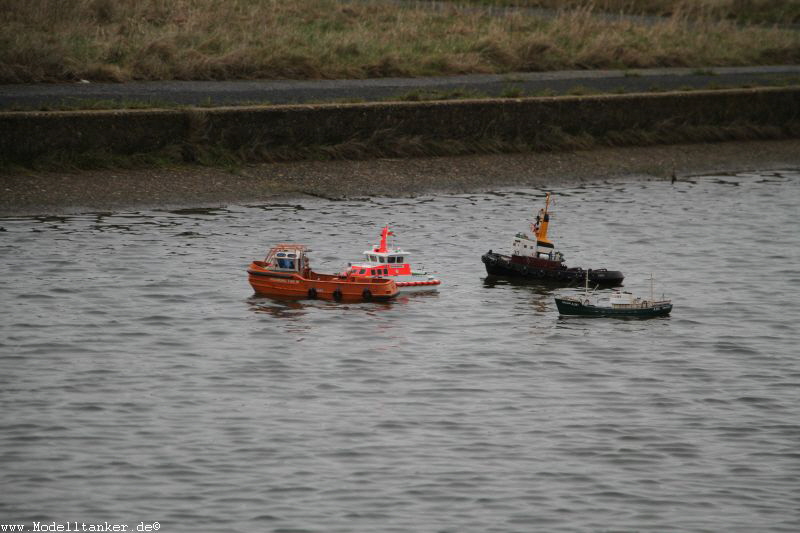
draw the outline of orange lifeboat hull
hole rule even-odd
[[[247,271],[249,282],[254,291],[259,295],[296,298],[316,298],[340,301],[388,300],[396,296],[398,292],[397,284],[392,280],[376,277],[362,278],[351,276],[341,276],[316,273],[309,270],[303,275],[297,272],[277,272],[266,269],[264,261],[253,261]]]

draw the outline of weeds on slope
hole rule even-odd
[[[589,4],[544,17],[524,10],[510,10],[501,14],[454,5],[432,10],[422,2],[303,0],[93,0],[0,0],[0,83],[79,81],[281,79],[328,79],[442,75],[601,68],[696,67],[797,63],[800,59],[800,32],[773,27],[743,26],[701,12],[675,11],[668,18],[647,24],[624,18],[614,19],[599,16]]]

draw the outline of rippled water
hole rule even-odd
[[[136,524],[159,522],[162,531],[455,531],[796,531],[800,518],[800,361],[797,347],[800,172],[701,177],[678,183],[629,181],[556,189],[551,235],[572,266],[620,268],[633,292],[647,293],[651,271],[675,306],[670,318],[639,320],[558,318],[551,289],[487,279],[479,256],[489,249],[509,251],[512,236],[543,203],[543,190],[503,190],[490,193],[344,201],[304,200],[285,205],[236,206],[223,209],[86,214],[78,216],[0,219],[2,260],[0,331],[0,522],[32,525],[33,521]],[[288,302],[254,297],[246,279],[245,266],[278,240],[309,243],[317,271],[336,272],[375,241],[385,222],[393,223],[398,243],[445,280],[440,293],[403,296],[391,303]]]

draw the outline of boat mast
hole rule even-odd
[[[549,222],[549,206],[551,199],[551,193],[547,192],[546,195],[546,204],[544,209],[541,209],[537,217],[537,222],[536,227],[538,228],[535,234],[537,242],[548,245],[552,248],[552,242],[547,237],[547,233]]]
[[[373,251],[380,253],[384,253],[388,252],[387,243],[387,237],[395,235],[389,229],[387,224],[382,230],[381,235],[381,239],[379,247],[375,248]]]

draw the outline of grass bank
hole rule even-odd
[[[725,19],[745,23],[770,24],[800,24],[800,0],[457,0],[458,2],[490,7],[531,7],[557,10],[581,8],[589,6],[600,12],[639,15],[670,16],[678,14],[690,17]]]
[[[500,15],[455,5],[430,10],[423,2],[303,0],[280,2],[273,0],[7,0],[0,0],[0,83],[76,81],[83,78],[93,81],[365,78],[540,71],[563,69],[741,66],[800,62],[800,31],[735,24],[703,12],[674,11],[669,18],[648,24],[597,17],[591,6],[559,11],[554,17],[541,17],[519,9]],[[631,6],[653,0],[637,0]]]

